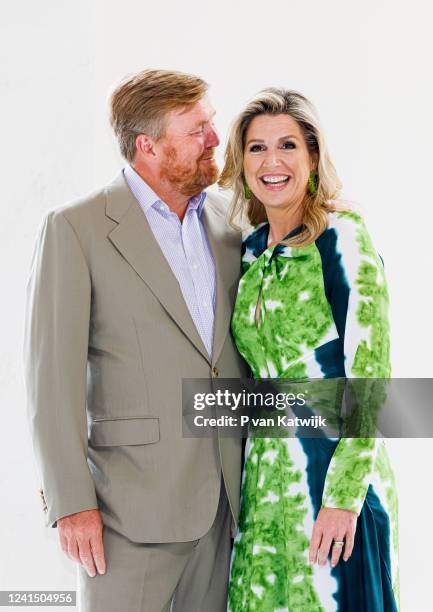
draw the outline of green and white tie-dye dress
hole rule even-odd
[[[398,610],[398,547],[397,502],[394,478],[383,441],[375,438],[263,438],[250,436],[246,445],[239,530],[234,543],[229,592],[229,611],[234,612],[262,611],[317,612],[393,612]],[[267,248],[269,224],[261,224],[244,240],[242,257],[243,271],[232,321],[232,330],[238,349],[250,366],[255,378],[305,379],[334,378],[385,379],[390,376],[388,309],[388,296],[382,261],[376,252],[361,217],[353,212],[328,213],[328,227],[315,242],[305,247],[295,248],[280,244]],[[308,549],[314,521],[321,506],[349,509],[358,514],[354,551],[347,562],[342,561],[334,568],[308,564]]]

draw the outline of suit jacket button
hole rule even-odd
[[[39,489],[39,495],[40,495],[43,506],[43,511],[45,514],[48,510],[45,498],[44,493],[42,489]]]
[[[212,369],[212,377],[215,378],[219,377],[219,373],[220,375],[218,368],[214,367]]]

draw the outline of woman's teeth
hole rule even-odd
[[[261,180],[266,184],[275,184],[287,182],[289,179],[289,177],[285,175],[280,175],[282,176],[267,176],[261,177]]]

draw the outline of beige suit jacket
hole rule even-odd
[[[188,310],[177,281],[157,243],[141,209],[126,184],[122,173],[112,184],[90,196],[46,215],[37,243],[28,288],[25,342],[25,362],[29,420],[42,484],[47,525],[54,525],[59,517],[99,506],[105,523],[136,542],[174,542],[198,539],[210,529],[217,511],[222,471],[234,520],[239,510],[241,462],[241,440],[220,436],[216,430],[213,438],[185,438],[182,433],[182,378],[206,378],[211,388],[213,377],[240,377],[244,367],[228,330],[240,272],[241,235],[227,227],[219,196],[208,194],[202,216],[216,265],[217,289],[213,356],[210,360]]]

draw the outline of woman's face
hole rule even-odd
[[[311,171],[315,166],[311,158],[301,129],[296,121],[290,116],[286,114],[278,115],[259,115],[252,120],[246,132],[246,143],[244,151],[244,173],[246,181],[254,194],[265,207],[275,208],[296,207],[301,205],[306,194],[309,175]]]

